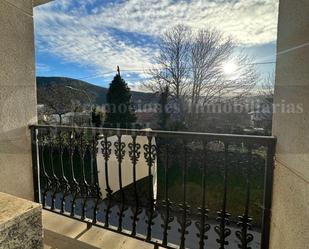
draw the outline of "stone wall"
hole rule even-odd
[[[30,201],[15,197],[4,193],[0,193],[0,211],[1,209],[0,218],[0,248],[6,249],[25,248],[37,249],[42,248],[42,213],[40,204],[34,203]]]
[[[309,13],[309,0],[280,0],[277,51],[277,59],[275,93],[275,103],[278,107],[273,118],[273,134],[278,137],[275,169],[274,182],[270,249],[301,249],[308,248],[309,222]]]

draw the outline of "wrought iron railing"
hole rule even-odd
[[[83,221],[89,225],[101,226],[107,229],[154,244],[155,248],[162,246],[168,248],[240,248],[244,249],[255,248],[267,249],[269,240],[271,201],[275,146],[275,137],[158,131],[135,130],[35,125],[31,126],[35,199],[42,204],[45,209]],[[110,187],[116,183],[117,189]],[[140,174],[142,170],[147,173]]]

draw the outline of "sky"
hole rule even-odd
[[[141,82],[147,80],[146,70],[152,67],[154,62],[153,58],[158,52],[158,45],[163,32],[177,24],[185,24],[194,30],[214,28],[220,31],[227,36],[231,36],[238,43],[238,48],[252,57],[261,75],[261,79],[265,78],[274,71],[275,63],[277,28],[278,0],[113,0],[56,0],[47,4],[36,7],[34,11],[36,52],[36,60],[37,76],[61,76],[79,79],[104,87],[108,86],[116,72],[116,66],[119,65],[124,78],[131,88],[138,90]]]

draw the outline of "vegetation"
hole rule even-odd
[[[104,113],[97,108],[95,106],[92,110],[92,125],[96,127],[101,127],[103,125],[104,119]]]
[[[263,113],[263,127],[261,127],[265,129],[267,135],[271,135],[272,125],[273,108],[274,98],[274,90],[275,78],[275,74],[274,72],[271,74],[269,74],[262,84],[261,88],[259,90],[259,95],[261,98],[261,105],[260,109],[262,109]]]
[[[119,71],[118,72],[111,83],[108,90],[107,97],[107,103],[106,118],[104,122],[104,127],[127,128],[132,128],[132,124],[136,122],[136,117],[133,105],[132,100],[130,89],[126,83],[122,78]]]
[[[63,115],[69,112],[77,112],[81,111],[81,104],[79,100],[85,98],[81,93],[77,91],[73,91],[66,86],[62,85],[57,86],[50,84],[44,86],[41,93],[39,97],[39,101],[44,103],[45,105],[44,111],[44,115],[57,114],[59,117],[59,124],[62,124]]]
[[[230,38],[225,38],[223,34],[215,30],[204,29],[194,32],[189,28],[182,25],[178,25],[165,32],[161,40],[159,55],[155,58],[156,66],[148,72],[152,77],[153,80],[144,83],[146,89],[156,92],[163,92],[168,85],[170,96],[169,101],[173,107],[171,118],[172,120],[184,122],[193,131],[196,125],[200,123],[199,119],[201,114],[198,110],[199,107],[204,107],[212,103],[225,102],[234,99],[239,99],[247,95],[255,85],[258,78],[257,73],[251,59],[243,53],[236,53],[236,43]],[[225,63],[230,63],[230,65],[238,65],[232,75],[227,75],[224,69]]]

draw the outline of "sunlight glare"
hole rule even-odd
[[[238,66],[236,65],[237,64],[231,61],[228,62],[224,63],[223,66],[223,71],[226,75],[230,75],[236,72],[238,68]]]

